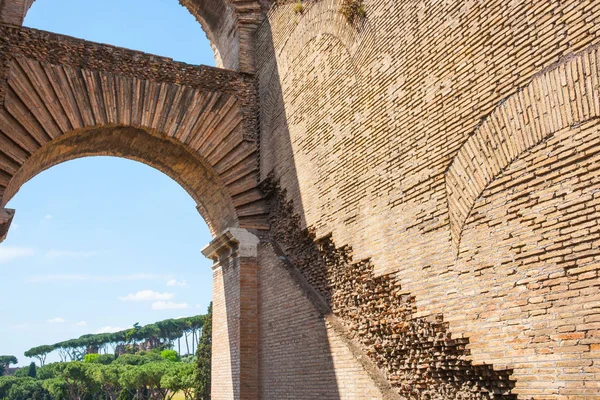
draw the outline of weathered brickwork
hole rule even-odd
[[[232,265],[226,264],[216,269],[213,273],[213,317],[219,324],[213,324],[213,331],[214,339],[212,345],[213,359],[211,373],[211,391],[214,398],[220,400],[239,398],[239,380],[233,379],[234,375],[239,374],[239,348],[230,344],[239,342],[239,314],[227,309],[227,301],[239,303],[239,287],[234,280],[235,276],[226,276],[237,272]],[[225,289],[226,280],[230,285]]]
[[[0,0],[0,192],[3,206],[30,177],[62,161],[90,155],[111,155],[143,161],[171,176],[192,195],[215,236],[208,255],[215,261],[213,399],[492,399],[600,399],[600,178],[600,3],[595,0],[363,0],[367,17],[351,25],[339,11],[343,0],[304,1],[301,11],[290,1],[248,0],[180,0],[203,26],[214,49],[217,65],[236,71],[183,64],[155,56],[20,27],[32,0]],[[2,209],[0,240],[6,235],[14,211]]]
[[[275,252],[271,243],[264,243],[259,247],[260,341],[260,399],[278,399],[299,400],[312,399],[335,400],[388,399],[366,373],[356,357],[311,301],[300,285],[288,272],[285,265]]]
[[[485,338],[485,344],[471,347],[474,354],[493,354],[498,363],[521,369],[517,378],[517,391],[541,398],[555,396],[598,396],[600,392],[598,360],[600,356],[600,288],[598,281],[600,254],[600,215],[598,206],[600,190],[600,124],[597,118],[584,124],[560,130],[545,141],[524,154],[491,183],[476,203],[463,232],[459,258],[456,265],[463,296],[450,295],[446,301],[446,309],[467,308],[471,311],[455,321],[457,328]],[[484,290],[491,294],[481,300],[479,293]],[[546,376],[555,378],[551,380],[539,379]],[[497,321],[503,322],[499,330]]]
[[[330,236],[316,240],[309,232],[301,229],[298,217],[293,214],[293,205],[285,201],[278,189],[271,184],[265,183],[264,189],[269,193],[272,216],[271,234],[276,242],[281,244],[287,256],[325,300],[333,313],[344,322],[353,339],[361,343],[364,352],[383,370],[392,384],[403,397],[442,399],[451,398],[476,399],[499,398],[511,399],[510,389],[515,384],[509,380],[510,371],[494,371],[491,365],[475,366],[468,359],[469,352],[464,350],[469,339],[452,339],[440,315],[436,319],[414,318],[414,297],[403,291],[399,282],[389,275],[375,276],[370,260],[354,261],[351,247],[337,248]]]
[[[247,74],[202,66],[192,66],[160,57],[35,30],[2,26],[0,40],[9,53],[8,79],[0,83],[6,94],[0,109],[0,193],[4,206],[24,182],[46,168],[80,155],[127,155],[133,147],[137,148],[132,158],[149,164],[168,174],[185,187],[198,203],[198,207],[215,235],[230,226],[266,229],[265,209],[258,189],[257,106],[253,78]],[[155,137],[124,144],[127,139],[113,135],[113,141],[106,140],[110,135],[101,135],[118,126],[136,127]],[[151,141],[175,148],[180,146],[186,156],[177,163],[167,162],[169,152],[151,157],[155,149],[148,147]],[[61,139],[60,152],[58,139],[68,133],[81,143],[83,136],[91,136],[90,129],[102,137],[88,143],[86,147],[64,145],[69,142]],[[197,164],[202,165],[205,172],[198,174]]]
[[[200,24],[206,34],[214,53],[216,67],[237,70],[239,67],[239,54],[240,46],[238,29],[234,29],[236,17],[234,8],[227,1],[219,0],[208,1],[192,0],[179,0],[180,4],[187,8]]]
[[[475,202],[494,178],[524,152],[556,132],[566,128],[600,116],[599,68],[600,58],[598,48],[594,46],[551,68],[535,77],[531,83],[497,107],[491,115],[486,118],[476,132],[463,146],[454,159],[445,177],[447,187],[450,219],[454,243],[459,244],[463,225]]]
[[[249,231],[239,228],[228,228],[201,251],[205,256],[213,260],[213,314],[218,317],[218,332],[213,335],[213,351],[219,351],[213,358],[212,363],[211,380],[215,382],[210,398],[221,399],[257,400],[259,393],[259,359],[258,290],[258,249],[259,239]]]
[[[554,205],[561,217],[513,210],[528,206],[529,192],[537,193],[536,178],[550,169],[556,179],[571,168],[591,177],[595,161],[587,151],[567,167],[561,167],[559,146],[540,151],[531,167],[508,177],[503,175],[531,151],[560,133],[562,146],[575,138],[580,125],[597,116],[598,93],[597,52],[600,6],[597,1],[400,1],[364,0],[367,18],[357,26],[349,26],[339,11],[341,0],[304,1],[304,13],[295,13],[292,4],[275,7],[257,33],[257,66],[261,107],[261,177],[273,173],[292,201],[303,226],[314,228],[316,238],[332,234],[336,244],[352,250],[352,260],[371,260],[361,268],[373,268],[375,277],[393,276],[396,284],[415,299],[411,319],[443,317],[451,337],[464,342],[472,365],[494,365],[495,370],[513,370],[514,394],[521,398],[600,398],[595,334],[598,312],[589,298],[599,284],[598,265],[585,253],[594,250],[595,198],[579,196],[575,178],[548,184],[560,186]],[[551,269],[557,257],[587,265],[578,273]],[[559,207],[561,189],[574,204],[582,210]],[[581,146],[593,145],[598,132],[588,129]],[[507,190],[484,208],[492,190]],[[511,213],[529,216],[517,228]],[[580,184],[594,194],[595,181],[582,180]],[[509,192],[515,199],[513,209],[506,199]]]
[[[20,26],[23,22],[24,16],[26,15],[27,11],[32,4],[34,0],[2,0],[0,3],[0,21],[3,23]]]

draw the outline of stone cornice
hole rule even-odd
[[[228,256],[234,253],[240,257],[248,257],[257,258],[257,246],[260,241],[257,236],[242,228],[229,228],[214,239],[205,247],[202,250],[203,255],[217,263],[222,256]]]

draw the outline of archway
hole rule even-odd
[[[263,229],[267,227],[266,206],[258,189],[258,161],[256,100],[252,77],[245,74],[205,67],[195,67],[140,53],[32,30],[2,26],[0,43],[6,50],[8,81],[0,90],[3,106],[0,110],[0,194],[10,185],[17,189],[11,182],[23,164],[46,145],[73,131],[81,153],[89,155],[85,142],[77,139],[77,135],[96,127],[127,126],[141,129],[172,144],[186,149],[195,156],[202,167],[218,178],[220,189],[215,191],[230,199],[225,203],[206,206],[206,215],[224,216],[217,208],[235,207],[236,211],[220,222],[209,221],[216,234],[227,226]],[[124,146],[110,141],[120,139],[119,134],[110,139],[102,139],[108,148]],[[141,149],[134,158],[144,159]],[[34,168],[43,169],[49,166],[40,164]]]
[[[99,155],[108,155],[133,159],[156,168],[178,182],[196,202],[196,206],[209,225],[213,236],[226,228],[240,226],[232,203],[231,192],[223,186],[222,180],[211,163],[209,154],[218,147],[209,136],[201,138],[190,132],[183,137],[175,138],[173,134],[188,121],[190,130],[194,127],[205,132],[220,130],[219,125],[226,121],[231,125],[222,132],[229,138],[233,130],[242,131],[237,124],[243,118],[238,111],[238,98],[233,87],[221,91],[217,88],[195,87],[186,84],[185,67],[181,68],[168,79],[140,79],[122,70],[123,74],[102,66],[106,54],[115,51],[131,56],[122,66],[141,64],[133,68],[139,71],[156,69],[149,65],[169,67],[169,60],[103,45],[96,47],[90,43],[34,30],[3,26],[15,36],[32,34],[39,40],[37,44],[53,42],[62,56],[39,62],[20,54],[13,53],[3,46],[1,50],[3,62],[9,60],[7,70],[8,82],[3,78],[1,93],[2,113],[2,158],[4,162],[1,190],[5,195],[0,201],[4,207],[24,183],[39,173],[55,165],[71,159]],[[92,47],[101,53],[89,64],[86,73],[74,66],[87,58]],[[14,212],[2,209],[5,234]],[[207,138],[211,145],[203,156],[200,149]],[[65,39],[77,47],[70,50],[60,44]],[[95,81],[101,91],[94,94],[89,78]],[[7,1],[0,1],[0,12],[4,12],[9,5]],[[74,65],[67,61],[72,56],[79,57]],[[198,67],[195,74],[197,79],[205,68]],[[196,250],[210,239],[194,244]],[[25,41],[17,40],[13,44],[19,48]],[[217,118],[212,118],[201,112],[205,110]],[[3,44],[8,44],[7,36],[2,35]],[[167,125],[174,127],[169,136]],[[209,80],[224,81],[214,76]],[[213,154],[212,163],[219,163]],[[32,2],[24,5],[26,10]],[[194,258],[203,258],[197,253]]]
[[[257,347],[254,341],[257,329],[257,237],[245,229],[268,229],[267,209],[258,186],[258,132],[256,92],[253,75],[228,70],[178,63],[166,58],[21,27],[22,17],[32,2],[6,0],[0,3],[0,28],[1,74],[8,77],[0,86],[0,188],[1,204],[5,205],[23,183],[40,172],[64,161],[95,155],[117,156],[136,160],[160,170],[178,182],[196,201],[215,238],[204,254],[214,261],[214,325],[222,330],[215,333],[219,357],[213,370],[226,371],[227,379],[217,393],[225,398],[238,398],[241,389],[254,399],[257,392]],[[239,25],[248,24],[250,20],[219,15],[219,20],[236,39],[225,43],[232,48],[231,68],[246,70],[241,54],[246,56],[249,66],[252,58],[251,29],[244,29],[245,41],[237,38]],[[10,225],[11,212],[4,209],[3,229]],[[244,3],[245,15],[254,11]],[[208,12],[217,12],[219,7],[213,6]]]
[[[253,34],[257,27],[262,21],[272,1],[262,1],[257,0],[240,2],[232,0],[210,0],[206,1],[192,0],[179,0],[180,4],[187,8],[203,27],[214,51],[216,63],[218,67],[249,72],[254,72],[253,40]],[[35,0],[3,0],[0,4],[0,23],[15,26],[21,26],[28,11]]]
[[[5,206],[23,184],[42,171],[60,163],[77,158],[100,155],[122,157],[142,162],[163,172],[181,185],[198,204],[198,208],[216,238],[203,253],[214,261],[214,325],[221,330],[216,330],[219,353],[222,357],[217,363],[220,370],[234,372],[228,375],[227,387],[218,389],[223,398],[237,397],[243,370],[252,372],[244,378],[253,394],[257,389],[257,349],[253,341],[256,334],[257,282],[257,252],[258,238],[243,228],[266,228],[264,205],[256,185],[256,154],[255,141],[244,139],[243,118],[236,110],[237,98],[232,96],[228,100],[219,100],[219,94],[214,92],[196,103],[205,105],[201,109],[225,107],[225,112],[197,115],[201,129],[182,129],[185,125],[187,106],[178,112],[172,103],[167,111],[160,111],[159,100],[151,107],[140,105],[124,108],[110,116],[105,95],[94,94],[93,87],[89,86],[87,92],[70,90],[72,97],[87,95],[88,102],[81,98],[66,105],[57,98],[42,102],[43,90],[29,88],[30,97],[20,90],[28,90],[18,85],[18,75],[13,75],[15,82],[10,88],[5,104],[6,108],[0,113],[3,122],[2,137],[4,146],[0,149],[1,169],[4,180],[1,205]],[[30,63],[19,58],[16,62],[23,68],[44,68],[42,64]],[[57,118],[64,124],[70,124],[70,130],[61,134]],[[13,212],[7,212],[8,218],[4,220],[4,228],[8,229]],[[27,115],[16,112],[21,106],[31,110]],[[125,104],[124,97],[118,97],[114,104]],[[24,122],[29,119],[28,129],[18,122],[19,118]],[[179,123],[169,123],[170,116],[179,119]],[[111,123],[101,118],[115,118]],[[100,119],[106,123],[92,125]],[[26,107],[23,99],[32,101]],[[147,114],[151,108],[155,115]],[[161,133],[162,129],[173,134]],[[40,113],[47,113],[45,119]]]
[[[112,157],[86,157],[49,168],[22,186],[19,192],[8,204],[19,209],[8,239],[0,247],[0,253],[5,259],[1,269],[7,296],[18,301],[5,303],[3,310],[4,351],[17,356],[21,365],[29,365],[23,357],[23,351],[35,346],[48,345],[77,338],[83,335],[128,330],[136,321],[142,326],[168,319],[204,314],[211,299],[212,273],[209,261],[200,254],[199,248],[210,241],[211,235],[195,208],[196,203],[180,185],[156,169],[135,161]],[[184,338],[174,341],[174,349],[182,355],[193,352],[194,342],[189,333],[189,347]],[[56,349],[46,362],[59,361],[59,353]],[[111,344],[97,350],[113,353],[116,347]],[[10,250],[22,252],[7,260]]]
[[[139,161],[155,168],[164,173],[180,184],[198,204],[197,208],[207,223],[212,234],[215,235],[229,227],[240,227],[232,201],[213,169],[203,160],[180,144],[169,138],[138,128],[119,126],[99,126],[70,132],[43,146],[29,158],[15,174],[8,184],[0,205],[4,207],[24,183],[42,171],[65,161],[83,157],[99,155],[121,157]]]

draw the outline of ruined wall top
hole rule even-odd
[[[271,2],[270,0],[253,0],[249,1],[231,0],[179,0],[180,4],[188,9],[201,25],[210,42],[214,52],[217,67],[248,72],[254,72],[254,59],[252,39],[255,30],[262,21]],[[0,23],[16,26],[21,26],[28,11],[35,0],[0,0]]]

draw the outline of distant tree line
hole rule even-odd
[[[193,400],[195,387],[194,366],[191,359],[182,360],[174,350],[155,350],[148,352],[141,352],[137,354],[127,354],[116,357],[112,354],[93,355],[97,357],[86,357],[86,361],[59,362],[46,365],[40,368],[33,366],[23,368],[14,376],[5,376],[0,378],[0,399],[13,400],[139,400],[143,399],[154,400],[170,400],[176,393],[183,393],[186,400]]]
[[[40,366],[44,366],[48,354],[54,351],[58,352],[61,361],[81,361],[87,353],[108,353],[110,347],[113,353],[123,353],[130,349],[141,349],[150,350],[156,348],[172,348],[176,340],[178,344],[178,351],[181,355],[181,339],[184,338],[187,354],[194,354],[195,349],[205,316],[199,315],[197,316],[175,319],[169,319],[142,326],[136,323],[132,328],[112,333],[88,334],[75,339],[71,339],[50,345],[43,345],[31,348],[25,352],[25,356],[38,359]]]
[[[24,354],[40,359],[41,368],[32,362],[29,366],[19,369],[14,376],[0,376],[0,400],[170,400],[177,395],[188,400],[210,400],[210,375],[212,336],[212,303],[206,315],[172,320],[167,320],[144,326],[135,323],[133,328],[111,334],[85,335],[79,338],[47,346],[40,346],[29,350]],[[185,331],[191,338],[192,349],[197,342],[196,354],[181,357],[180,352],[170,349],[177,338],[186,337],[186,346],[189,346]],[[46,356],[54,350],[63,351],[71,361],[63,361],[45,365]],[[18,363],[15,356],[0,356],[0,368],[3,372],[9,365]],[[110,354],[106,352],[108,346],[124,346],[126,352]],[[153,344],[152,350],[135,344]],[[104,348],[104,354],[99,353]]]

